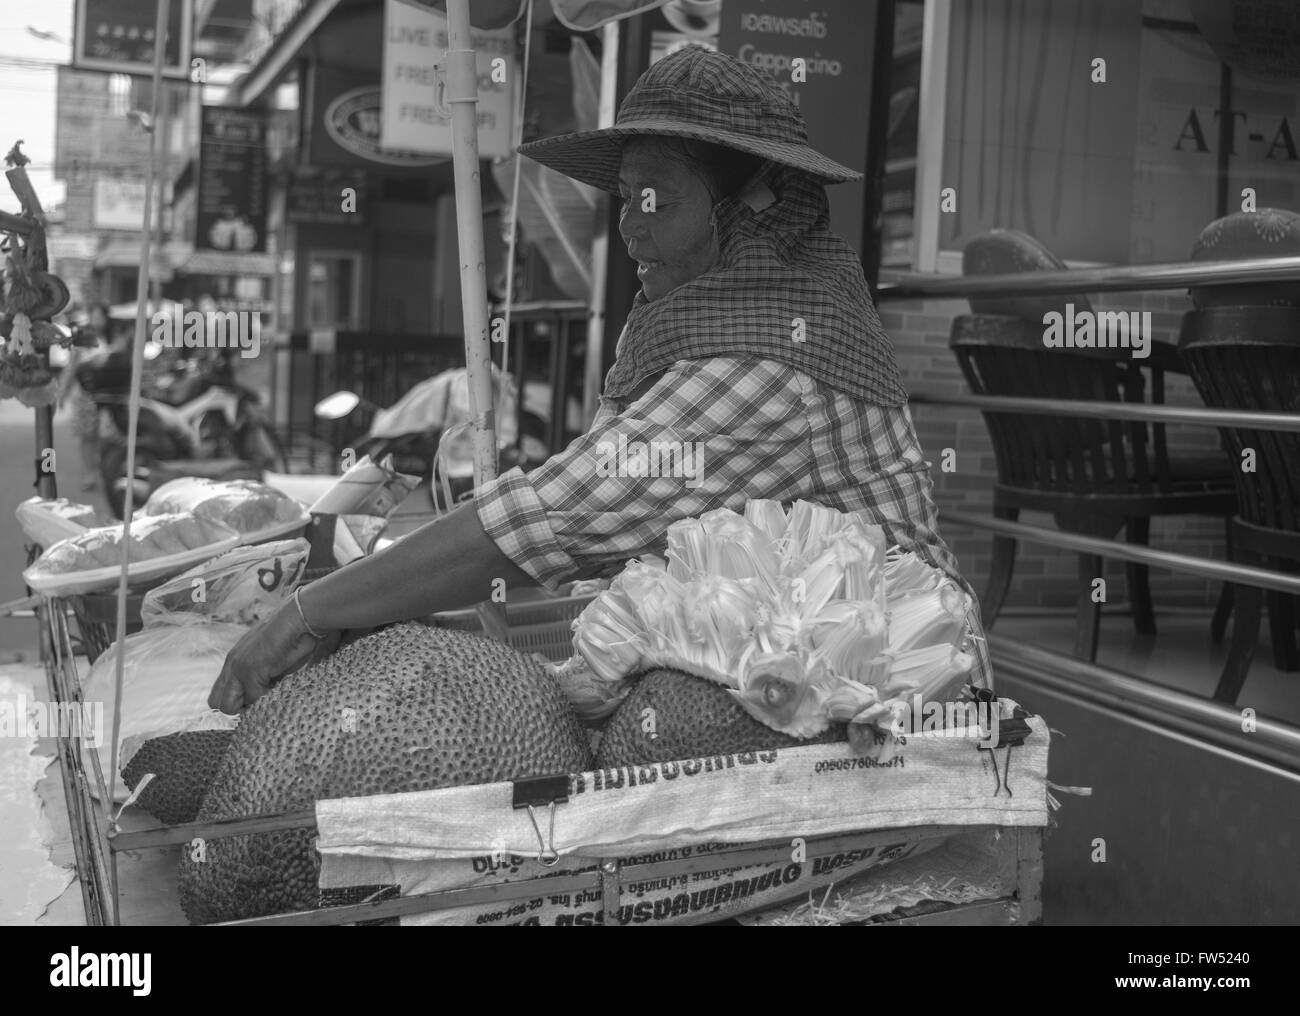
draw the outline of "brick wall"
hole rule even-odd
[[[977,410],[914,404],[911,409],[920,441],[932,468],[935,496],[941,512],[948,510],[990,516],[996,465],[983,419]],[[908,391],[938,396],[969,393],[955,358],[948,348],[952,320],[970,311],[965,300],[900,300],[881,303],[881,318],[893,341]],[[1050,546],[1021,541],[1007,607],[1070,607],[1075,602],[1077,555]],[[1220,519],[1187,516],[1152,519],[1150,544],[1154,548],[1225,560],[1224,527]],[[1191,306],[1184,291],[1103,294],[1091,297],[1095,309],[1150,311],[1156,340],[1176,343],[1182,316]],[[1211,607],[1219,595],[1218,583],[1152,568],[1149,576],[1156,613],[1164,606]],[[942,532],[958,557],[964,574],[981,593],[989,575],[992,534],[947,525]],[[1222,454],[1215,429],[1179,425],[1166,429],[1170,453]],[[1204,405],[1187,377],[1166,375],[1166,404],[1200,406]],[[1105,571],[1108,601],[1112,606],[1128,599],[1122,561],[1107,561]],[[1023,511],[1020,522],[1052,527],[1051,515]],[[955,451],[955,470],[945,473],[939,467],[946,448]]]

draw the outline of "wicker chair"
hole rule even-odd
[[[1128,543],[1147,544],[1151,516],[1193,513],[1227,518],[1235,512],[1236,496],[1225,462],[1218,456],[1172,457],[1167,450],[1162,426],[1070,416],[1055,417],[987,411],[983,412],[998,463],[993,508],[995,517],[1015,521],[1022,509],[1051,512],[1059,529],[1110,539],[1124,527]],[[1113,358],[1108,351],[1049,349],[1042,345],[1042,325],[1007,316],[969,316],[956,319],[950,343],[973,394],[1142,403],[1145,385],[1142,362]],[[1080,553],[1075,654],[1094,661],[1099,637],[1100,605],[1092,598],[1092,580],[1103,574],[1100,556]],[[992,626],[1010,588],[1016,552],[1016,539],[995,535],[992,568],[982,610],[986,625]],[[1126,568],[1135,626],[1140,633],[1154,634],[1155,625],[1145,565],[1129,563]],[[1158,364],[1150,368],[1156,376],[1163,372]]]
[[[1022,509],[1050,511],[1060,529],[1111,539],[1123,527],[1128,543],[1147,545],[1152,515],[1203,514],[1228,518],[1234,512],[1235,494],[1228,467],[1219,456],[1169,456],[1164,426],[1083,418],[984,412],[998,467],[993,509],[995,517],[1015,521]],[[1153,403],[1164,402],[1164,373],[1186,370],[1173,348],[1152,341],[1150,358],[1137,361],[1124,349],[1053,349],[1043,346],[1043,315],[1073,305],[1076,313],[1092,311],[1086,295],[971,298],[972,315],[955,320],[950,345],[974,394],[1142,403],[1148,389]],[[990,230],[967,243],[963,255],[964,274],[992,274],[1063,269],[1065,265],[1032,237],[1012,230]],[[1094,661],[1099,634],[1100,604],[1092,601],[1091,579],[1102,575],[1102,561],[1097,555],[1080,554],[1075,654]],[[996,535],[989,583],[981,606],[986,625],[992,627],[1010,589],[1017,547],[1016,538]],[[1143,634],[1156,633],[1146,565],[1127,563],[1126,574],[1136,631]],[[1226,585],[1214,619],[1220,629],[1225,626],[1230,598]]]
[[[1207,406],[1300,414],[1300,306],[1209,307],[1186,314],[1178,348]],[[1232,462],[1238,497],[1238,512],[1231,521],[1230,557],[1239,563],[1264,565],[1279,570],[1300,570],[1300,434],[1239,428],[1220,429]],[[1267,598],[1275,665],[1286,672],[1300,670],[1296,641],[1295,597],[1240,584],[1235,589],[1233,636],[1230,650],[1214,698],[1234,704],[1247,677],[1258,639],[1262,602]],[[1254,470],[1244,469],[1246,451],[1253,451]]]

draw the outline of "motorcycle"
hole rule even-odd
[[[420,382],[386,410],[351,391],[339,391],[325,397],[313,407],[316,417],[339,424],[345,436],[343,454],[354,462],[367,454],[375,461],[392,454],[395,469],[421,477],[436,508],[463,500],[473,491],[472,439],[469,434],[468,385],[466,370],[457,367]],[[493,381],[500,470],[519,465],[530,465],[515,445],[518,428],[513,380],[494,367]],[[369,426],[363,431],[352,421],[371,414]]]
[[[267,419],[259,393],[235,383],[225,361],[180,360],[168,369],[156,372],[142,391],[137,435],[133,503],[139,506],[162,484],[181,476],[197,476],[221,480],[241,478],[261,480],[265,471],[287,472],[286,457]],[[131,364],[129,351],[115,350],[99,361],[78,368],[78,381],[94,401],[100,416],[100,475],[111,512],[120,519],[125,509],[128,412]],[[146,346],[146,359],[159,355]]]

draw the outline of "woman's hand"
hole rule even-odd
[[[228,653],[221,673],[211,690],[208,700],[208,706],[233,716],[268,692],[281,677],[329,655],[338,646],[342,632],[329,632],[320,640],[309,633],[294,601],[288,600],[273,616],[244,635]]]

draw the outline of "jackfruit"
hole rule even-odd
[[[202,821],[308,809],[321,799],[387,794],[587,770],[591,762],[587,737],[559,688],[538,661],[482,636],[407,622],[357,640],[315,666],[289,676],[246,711],[197,816]],[[179,874],[179,901],[191,922],[212,923],[317,907],[319,864],[311,829],[206,840],[198,849],[184,849]]]
[[[122,770],[123,781],[133,792],[147,773],[154,776],[135,800],[134,804],[167,825],[194,822],[204,797],[232,740],[234,731],[228,729],[179,732],[145,741]]]
[[[679,760],[706,756],[844,741],[848,737],[845,724],[833,724],[824,732],[807,740],[790,737],[753,718],[742,708],[732,692],[714,682],[677,670],[659,669],[646,672],[609,720],[602,733],[596,751],[596,765],[601,768]]]

